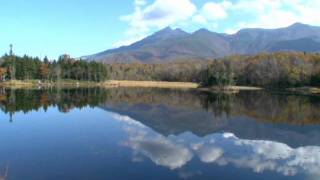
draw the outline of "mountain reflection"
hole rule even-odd
[[[130,148],[134,151],[134,156],[142,155],[150,159],[155,164],[169,168],[173,170],[184,166],[190,161],[197,158],[203,163],[212,164],[222,166],[231,165],[240,168],[245,168],[250,169],[256,173],[262,173],[266,171],[271,171],[279,173],[285,176],[294,176],[301,173],[312,177],[316,177],[320,175],[320,146],[305,146],[296,148],[292,148],[286,144],[273,141],[240,139],[232,133],[218,133],[210,134],[204,137],[199,137],[191,133],[186,133],[177,135],[164,136],[158,133],[129,117],[116,114],[112,118],[122,122],[124,129],[129,138],[125,141],[124,145]]]
[[[263,91],[253,92],[241,92],[237,94],[212,94],[190,91],[155,89],[144,89],[132,88],[126,89],[122,88],[112,89],[86,88],[88,89],[35,89],[31,90],[25,89],[0,89],[0,107],[3,112],[13,114],[16,112],[22,112],[26,113],[35,110],[46,109],[51,106],[57,107],[59,111],[66,113],[75,108],[80,108],[88,106],[93,107],[97,107],[131,117],[144,125],[165,136],[174,135],[178,135],[185,132],[191,132],[200,137],[204,137],[210,134],[225,132],[231,132],[241,139],[266,140],[281,142],[293,147],[307,146],[312,145],[320,145],[320,113],[319,109],[320,103],[320,98],[315,96],[299,96],[275,94]]]

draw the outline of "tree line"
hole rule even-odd
[[[286,87],[313,86],[320,86],[320,54],[305,53],[299,52],[278,52],[276,53],[263,53],[252,56],[233,56],[209,62],[207,69],[203,72],[204,80],[202,83],[204,86],[219,85],[217,86],[234,85],[273,87],[279,88]]]
[[[30,80],[35,79],[47,81],[58,81],[62,79],[80,80],[87,81],[93,81],[98,82],[106,80],[108,75],[106,66],[104,64],[92,61],[93,62],[89,62],[82,60],[76,60],[67,55],[60,56],[58,60],[49,61],[47,57],[42,60],[37,57],[31,57],[26,55],[21,57],[14,55],[5,55],[1,58],[0,71],[0,80],[4,81],[7,80]]]
[[[313,86],[320,86],[320,54],[316,53],[290,52],[279,52],[275,53],[262,53],[250,56],[236,55],[223,58],[204,61],[195,59],[191,61],[182,61],[159,64],[127,63],[117,63],[105,64],[92,61],[76,60],[67,55],[60,56],[58,60],[49,61],[47,58],[42,59],[26,56],[21,57],[12,55],[5,55],[1,58],[0,71],[0,80],[16,79],[20,80],[33,79],[56,81],[60,79],[86,80],[99,82],[107,79],[120,80],[140,80],[163,81],[194,82],[200,83],[203,86],[215,86],[238,85],[245,86],[282,87]]]
[[[279,52],[275,53],[263,53],[250,56],[240,55],[236,55],[218,59],[209,60],[207,61],[194,59],[193,61],[184,61],[161,64],[145,64],[135,63],[131,64],[115,63],[106,65],[111,79],[122,80],[143,80],[166,81],[172,81],[195,82],[199,83],[203,86],[223,86],[230,85],[253,86],[280,88],[285,87],[308,86],[320,86],[320,54],[314,53],[292,52]]]
[[[195,60],[193,61],[184,61],[174,62],[159,64],[154,64],[132,63],[116,63],[106,64],[108,73],[109,73],[109,78],[115,80],[130,80],[159,81],[163,81],[194,82],[199,82],[203,81],[202,77],[203,71],[208,67],[208,62],[201,60]]]

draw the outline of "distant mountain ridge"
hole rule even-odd
[[[128,63],[134,62],[149,63],[163,63],[180,60],[191,60],[195,59],[200,60],[205,60],[238,54],[243,55],[251,55],[263,52],[292,51],[320,52],[320,27],[298,23],[296,23],[286,28],[270,29],[261,29],[257,28],[247,29],[243,29],[232,35],[212,32],[206,29],[201,29],[192,33],[188,33],[180,29],[172,29],[168,27],[128,46],[124,46],[119,48],[108,50],[92,55],[83,57],[88,60],[94,60],[109,63],[115,62]]]

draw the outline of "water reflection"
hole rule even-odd
[[[184,91],[147,90],[131,89],[130,91],[123,89],[118,89],[113,91],[107,101],[100,107],[106,110],[129,116],[165,136],[172,135],[178,135],[185,132],[191,132],[198,136],[202,137],[217,132],[232,132],[238,137],[244,139],[261,139],[282,142],[293,147],[312,145],[320,145],[320,130],[319,126],[320,122],[320,110],[319,112],[320,101],[319,97],[281,95],[268,92],[243,92],[239,94],[230,95],[224,94],[205,94],[196,92]]]
[[[189,91],[154,89],[104,89],[94,88],[90,89],[37,89],[33,90],[19,89],[0,89],[0,109],[12,118],[14,124],[0,122],[6,127],[1,129],[0,142],[8,145],[0,149],[0,160],[10,160],[10,172],[16,170],[14,179],[19,179],[19,164],[34,162],[33,166],[20,166],[25,175],[40,164],[46,164],[49,168],[43,168],[44,172],[38,176],[49,177],[46,173],[51,172],[56,168],[69,169],[72,176],[81,167],[85,167],[88,176],[80,173],[78,177],[100,176],[95,179],[106,179],[110,173],[103,174],[102,164],[115,175],[114,171],[118,171],[120,164],[123,169],[139,170],[143,172],[148,168],[154,170],[144,174],[157,173],[161,179],[175,179],[171,172],[177,172],[181,178],[195,178],[199,176],[203,179],[211,179],[220,175],[224,177],[232,171],[250,171],[247,175],[242,174],[238,179],[253,179],[260,178],[281,179],[285,177],[297,179],[316,178],[320,176],[320,112],[318,108],[320,104],[320,97],[310,96],[303,96],[283,95],[266,92],[242,92],[238,94],[212,94]],[[0,163],[0,178],[7,178],[8,170],[2,168]],[[124,171],[117,174],[121,178],[129,179],[134,176],[126,175]],[[14,158],[17,150],[24,160]],[[81,158],[81,162],[71,164]],[[221,166],[225,171],[217,170]]]
[[[82,108],[88,106],[95,107],[102,103],[106,101],[107,97],[107,91],[97,88],[89,88],[87,89],[0,89],[0,107],[3,112],[13,114],[17,112],[22,112],[26,113],[34,110],[37,111],[41,109],[47,110],[51,106],[55,107],[57,106],[60,112],[68,112],[72,109],[77,108]]]
[[[3,170],[3,171],[4,172],[0,171],[0,180],[6,180],[8,178],[9,166],[10,165],[6,164]]]
[[[320,103],[320,96],[306,96],[286,95],[276,94],[264,91],[252,92],[243,92],[236,94],[222,94],[202,93],[195,91],[167,90],[161,89],[137,89],[133,88],[127,89],[102,89],[98,88],[76,89],[10,89],[0,88],[0,106],[1,110],[7,113],[13,113],[21,111],[26,113],[33,110],[46,109],[51,106],[57,106],[61,112],[67,112],[74,108],[82,108],[88,106],[94,107],[99,106],[103,108],[118,111],[122,111],[125,113],[131,113],[135,116],[144,116],[152,115],[162,121],[166,119],[161,116],[165,111],[168,116],[169,120],[184,119],[189,116],[187,120],[201,116],[203,112],[210,112],[217,123],[222,123],[227,119],[234,117],[245,116],[262,122],[290,124],[297,125],[309,125],[320,124],[320,113],[318,110]],[[148,110],[154,110],[148,114]],[[188,110],[190,114],[186,114]],[[135,118],[140,120],[141,118]]]
[[[241,92],[237,94],[202,93],[195,91],[188,91],[153,89],[115,89],[110,92],[110,96],[105,105],[111,105],[111,108],[118,108],[117,105],[121,106],[126,105],[123,109],[133,107],[133,106],[147,109],[158,107],[158,111],[163,110],[160,108],[178,108],[191,109],[193,114],[198,110],[202,111],[205,110],[213,113],[217,120],[236,116],[247,116],[263,122],[283,123],[300,125],[315,124],[320,124],[320,113],[318,110],[320,103],[320,96],[308,96],[284,95],[265,91],[245,92]]]
[[[191,133],[187,133],[179,135],[164,136],[128,117],[129,116],[114,115],[114,118],[124,123],[124,130],[128,135],[128,139],[123,145],[130,147],[134,152],[134,156],[142,155],[147,157],[158,165],[164,166],[173,170],[185,166],[195,155],[201,162],[213,164],[221,166],[231,165],[240,168],[248,168],[257,173],[262,173],[266,171],[273,171],[281,174],[285,176],[294,176],[298,174],[306,174],[312,177],[318,177],[320,174],[320,146],[308,146],[296,148],[292,148],[285,144],[273,141],[240,139],[232,133],[217,133],[208,135],[204,137],[199,137]]]

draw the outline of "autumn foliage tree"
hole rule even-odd
[[[42,63],[40,66],[40,73],[41,79],[48,80],[49,72],[49,65],[45,63]]]
[[[3,81],[5,80],[7,69],[5,68],[0,67],[0,80]]]

